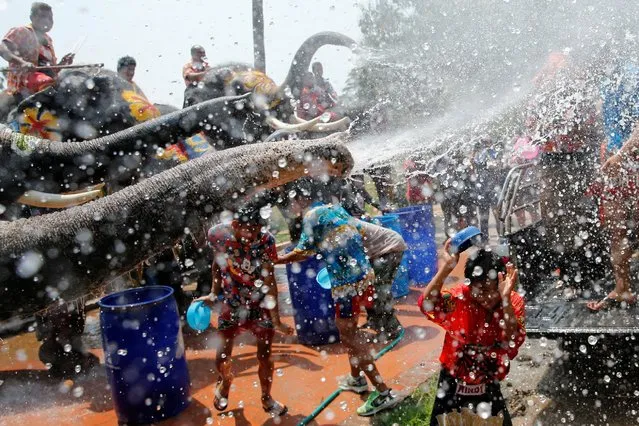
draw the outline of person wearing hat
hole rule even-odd
[[[235,218],[230,224],[222,223],[213,226],[208,233],[208,241],[214,252],[214,260],[212,265],[213,285],[211,295],[198,298],[212,307],[218,300],[222,305],[217,328],[223,339],[216,357],[216,366],[220,374],[215,392],[213,405],[220,411],[226,410],[233,377],[231,369],[231,356],[234,338],[243,331],[250,331],[257,337],[258,374],[262,390],[261,404],[264,410],[274,416],[281,416],[287,412],[287,407],[271,397],[274,366],[271,356],[271,347],[275,331],[279,331],[287,335],[292,335],[294,331],[291,327],[281,323],[277,304],[278,298],[277,286],[274,278],[274,263],[277,258],[277,251],[273,235],[263,229],[266,224],[257,206],[246,206],[238,210]]]
[[[519,273],[512,263],[505,265],[502,259],[490,250],[482,248],[471,252],[465,265],[464,274],[466,281],[444,290],[442,286],[459,261],[459,253],[467,247],[466,241],[457,241],[454,237],[446,241],[441,258],[443,265],[425,289],[418,301],[419,308],[430,320],[439,325],[446,331],[443,348],[440,357],[441,366],[437,396],[432,411],[430,424],[436,426],[438,416],[466,407],[471,408],[481,416],[503,416],[503,426],[512,424],[499,384],[509,373],[509,361],[515,357],[526,336],[524,324],[524,302],[521,296],[513,290]]]

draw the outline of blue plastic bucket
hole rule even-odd
[[[339,333],[335,323],[335,310],[332,297],[331,290],[324,288],[318,284],[316,276],[327,265],[310,256],[306,261],[287,264],[286,268],[290,294],[293,308],[298,340],[302,344],[315,346],[339,342]]]
[[[435,229],[433,221],[432,206],[428,204],[411,206],[399,209],[392,213],[398,217],[401,228],[401,233],[408,246],[408,250],[405,255],[408,261],[408,270],[409,280],[412,285],[419,286],[423,286],[427,285],[437,272],[437,247],[435,241]]]
[[[402,260],[398,269],[391,287],[391,291],[394,298],[397,298],[405,296],[409,293],[409,277],[408,273],[409,261],[408,253],[404,253]],[[388,214],[386,215],[380,216],[373,218],[373,221],[378,223],[379,225],[397,232],[401,235],[402,231],[398,215],[394,214]]]
[[[98,303],[100,307],[100,318],[107,376],[110,384],[116,413],[121,423],[152,423],[177,415],[190,403],[190,383],[180,326],[177,305],[173,296],[173,289],[165,286],[147,286],[110,294],[102,298]]]

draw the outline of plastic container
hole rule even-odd
[[[405,296],[409,293],[409,277],[408,273],[409,259],[407,252],[402,256],[402,260],[398,269],[391,287],[391,291],[394,298],[399,298]],[[394,214],[387,214],[373,218],[373,222],[375,222],[379,225],[397,232],[401,235],[402,231],[398,215]]]
[[[290,294],[293,308],[298,340],[302,344],[315,346],[339,342],[339,333],[335,323],[335,310],[332,297],[331,290],[318,285],[316,276],[326,265],[313,257],[301,262],[287,264],[286,268]]]
[[[190,383],[176,302],[173,296],[173,289],[165,286],[147,286],[110,294],[99,300],[102,337],[108,381],[111,387],[115,410],[120,423],[135,424],[146,424],[156,422],[177,415],[190,403]]]
[[[188,325],[193,329],[199,331],[204,331],[209,327],[211,318],[211,309],[200,300],[192,303],[187,310],[186,317]]]
[[[481,231],[477,227],[473,226],[469,226],[457,232],[451,239],[451,243],[450,248],[452,253],[460,253],[466,250],[475,244],[481,243]]]
[[[330,290],[331,286],[330,277],[329,277],[327,268],[325,267],[319,271],[316,277],[316,281],[320,286],[321,287],[326,290]]]
[[[401,233],[408,247],[408,251],[404,254],[408,262],[408,274],[410,284],[420,287],[427,285],[437,272],[437,247],[435,241],[435,228],[433,222],[432,206],[429,204],[411,206],[399,209],[393,212],[398,218],[401,228]]]

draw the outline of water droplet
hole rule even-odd
[[[152,403],[152,402],[151,398],[146,398],[145,400],[145,404],[146,406],[150,406]]]
[[[193,266],[194,264],[194,260],[189,258],[186,258],[184,262],[185,267],[189,268]]]
[[[579,348],[580,352],[581,352],[585,354],[587,353],[587,347],[583,344],[579,346]]]
[[[588,343],[591,345],[595,345],[597,343],[598,339],[596,336],[590,335],[588,338]]]
[[[118,355],[122,356],[126,356],[128,353],[127,349],[119,349],[117,352]]]
[[[282,369],[278,369],[276,370],[276,374],[278,377],[282,377],[284,373],[283,373]]]
[[[72,395],[77,398],[81,397],[82,396],[84,392],[84,388],[81,386],[77,386],[79,387],[74,388],[72,392]]]
[[[278,160],[278,166],[281,168],[283,168],[287,166],[287,162],[286,158],[282,157],[281,156]]]
[[[608,375],[604,375],[603,379],[605,383],[609,383],[611,380],[611,379]]]
[[[272,214],[272,207],[269,205],[268,205],[261,207],[259,211],[261,218],[265,220],[270,218]]]
[[[335,417],[335,413],[330,409],[326,409],[325,413],[325,417],[328,421],[332,421]]]
[[[539,342],[541,347],[546,347],[548,343],[546,337],[541,337]]]
[[[71,351],[72,349],[72,348],[71,344],[67,344],[69,343],[65,344],[63,348],[66,353],[67,351],[67,353]]]
[[[468,210],[467,206],[463,205],[462,204],[459,208],[459,213],[464,214],[466,214]]]

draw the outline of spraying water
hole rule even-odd
[[[594,1],[468,1],[432,2],[409,0],[396,0],[388,2],[371,2],[364,7],[360,26],[364,35],[364,49],[359,62],[351,74],[346,95],[363,103],[385,101],[390,103],[389,120],[397,130],[360,139],[351,145],[359,170],[378,163],[398,163],[410,153],[422,152],[426,158],[456,150],[467,151],[474,139],[487,133],[509,142],[513,137],[525,130],[540,144],[579,122],[579,114],[598,103],[601,81],[611,74],[617,65],[635,57],[637,11],[633,3],[621,0],[602,3]],[[534,116],[534,123],[525,123],[530,116]]]

